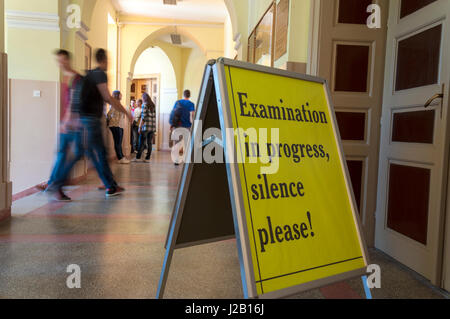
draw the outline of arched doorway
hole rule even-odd
[[[163,48],[155,45],[144,50],[137,60],[133,72],[133,77],[131,81],[129,101],[133,100],[138,101],[144,92],[150,95],[156,106],[157,112],[157,121],[158,133],[155,142],[156,150],[163,150],[169,148],[165,143],[163,133],[166,129],[167,117],[170,112],[174,102],[178,98],[177,93],[177,77],[171,60]]]
[[[127,104],[133,97],[137,98],[137,93],[141,92],[143,88],[136,85],[136,79],[148,79],[149,75],[160,75],[159,79],[161,84],[159,87],[158,121],[157,150],[169,150],[168,132],[169,130],[169,117],[174,104],[181,96],[184,89],[189,89],[192,93],[192,100],[196,104],[202,77],[202,71],[208,59],[205,50],[199,41],[188,32],[182,28],[176,27],[164,27],[152,33],[140,43],[133,56],[130,67],[129,77],[127,83]],[[171,37],[174,33],[180,35],[182,44],[176,45],[172,43]],[[156,61],[151,61],[150,54],[151,54]],[[164,68],[167,72],[162,72]],[[153,76],[153,78],[158,78],[158,76]]]

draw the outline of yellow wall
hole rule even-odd
[[[0,0],[0,52],[4,52],[4,0]]]
[[[59,32],[55,31],[31,30],[8,28],[8,39],[6,48],[9,58],[9,65],[8,72],[9,78],[18,79],[53,81],[59,81],[59,70],[55,62],[53,51],[60,46],[60,37]]]
[[[13,183],[13,193],[17,193],[46,181],[49,177],[57,142],[60,101],[59,103],[60,72],[53,56],[53,51],[61,46],[61,31],[40,29],[39,25],[35,28],[13,27],[6,24],[6,50],[9,55],[8,64],[8,75],[10,79],[10,97],[9,95],[11,120],[10,152],[11,156],[10,169],[11,179]],[[23,0],[5,0],[5,11],[23,11],[31,13],[43,13],[60,16],[59,0],[39,0],[35,1]],[[39,97],[34,96],[35,91],[41,92]]]
[[[57,0],[34,0],[30,1],[30,0],[26,1],[16,0],[5,0],[5,6],[7,10],[27,11],[30,12],[39,12],[43,13],[58,12],[59,5]]]
[[[109,81],[109,86],[111,91],[117,89],[118,89],[117,80],[117,24],[108,24],[108,44],[107,44],[109,63],[108,73]]]
[[[129,97],[130,75],[132,76],[134,65],[141,54],[149,47],[156,44],[161,36],[175,32],[174,27],[167,27],[164,23],[174,23],[173,21],[163,20],[147,20],[139,18],[127,17],[120,17],[121,22],[134,21],[139,22],[150,21],[153,23],[161,23],[161,25],[129,24],[124,24],[121,29],[121,87],[123,92],[127,88],[127,101]],[[204,55],[203,62],[199,69],[202,70],[208,59],[217,58],[224,55],[224,28],[223,24],[211,26],[189,21],[175,21],[178,23],[191,24],[188,26],[177,27],[176,31],[184,36],[189,38],[197,44],[199,52],[198,55]],[[171,59],[177,79],[178,97],[181,97],[184,85],[186,64],[189,56],[182,52],[177,48],[167,43],[159,45]],[[192,56],[193,60],[196,64],[200,58]],[[189,82],[192,78],[188,76]],[[192,83],[185,83],[191,86]]]
[[[183,91],[188,88],[191,92],[191,98],[194,103],[197,103],[201,84],[203,75],[203,71],[207,62],[206,58],[200,50],[197,48],[185,53],[188,53],[185,65],[185,72],[183,84]]]
[[[269,7],[273,1],[271,0],[251,0],[248,2],[249,8],[248,30],[249,34],[250,34],[257,24]]]
[[[49,81],[59,81],[59,70],[54,60],[53,51],[60,46],[60,31],[38,30],[19,28],[13,28],[6,25],[6,41],[5,48],[9,56],[8,71],[9,78],[16,79],[38,80]],[[59,11],[58,0],[21,1],[17,0],[5,0],[5,10],[45,13],[58,15]]]
[[[288,60],[292,62],[299,62],[308,63],[308,51],[310,28],[310,20],[311,0],[305,0],[299,1],[291,0],[289,32],[288,39],[289,39],[288,46]]]
[[[224,27],[224,57],[226,57],[232,59],[236,56],[236,51],[234,47],[235,45],[232,24],[230,17],[227,17]]]
[[[274,62],[274,67],[283,67],[287,61],[307,63],[308,61],[308,51],[310,28],[310,20],[311,0],[290,0],[290,12],[288,32],[288,44],[287,53]],[[252,32],[257,24],[260,20],[271,4],[273,0],[249,0],[248,19],[248,35]]]
[[[243,60],[247,60],[247,49],[248,39],[249,31],[248,33],[249,25],[248,27],[249,15],[249,0],[224,0],[230,14],[233,25],[233,31],[234,35],[241,34],[241,46],[238,51],[238,59]]]
[[[88,39],[87,43],[93,48],[93,54],[97,48],[101,48],[108,49],[108,32],[109,28],[108,19],[108,14],[110,14],[115,21],[116,17],[116,13],[114,8],[111,4],[110,0],[97,0],[97,3],[92,14],[92,20],[87,22],[90,29],[88,33]]]

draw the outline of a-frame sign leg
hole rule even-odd
[[[174,236],[175,230],[173,229],[170,231],[170,237],[168,241],[168,245],[166,249],[163,266],[158,286],[157,294],[156,295],[156,299],[161,299],[163,298],[167,280],[173,255],[175,243],[175,239]],[[170,227],[174,228],[176,224],[177,223],[173,223]]]
[[[365,292],[366,298],[367,299],[372,299],[372,296],[370,287],[368,285],[368,280],[367,276],[363,276],[362,279],[363,284]]]
[[[174,252],[178,249],[230,239],[235,237],[235,231],[228,185],[226,167],[222,164],[210,164],[196,161],[196,152],[200,149],[201,153],[205,147],[214,143],[219,147],[223,148],[219,136],[212,136],[202,143],[198,144],[195,140],[203,140],[204,131],[210,128],[218,128],[220,124],[214,82],[212,75],[212,66],[216,61],[210,61],[206,67],[203,79],[202,88],[197,106],[196,120],[192,128],[190,141],[186,153],[186,162],[183,167],[179,188],[166,242],[164,260],[156,296],[159,300],[163,298]]]

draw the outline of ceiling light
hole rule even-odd
[[[171,34],[170,37],[171,35],[172,44],[177,45],[181,45],[182,43],[181,35],[179,34]]]

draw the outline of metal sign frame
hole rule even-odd
[[[344,154],[328,84],[325,79],[233,60],[222,58],[216,61],[210,61],[205,70],[196,119],[204,119],[207,111],[203,104],[210,85],[210,76],[212,72],[222,134],[222,143],[224,150],[230,195],[240,267],[244,298],[253,298],[270,299],[287,297],[299,293],[357,277],[363,275],[363,282],[367,298],[372,298],[365,277],[367,269],[363,268],[325,278],[269,293],[258,295],[256,285],[245,210],[244,197],[242,193],[239,169],[239,164],[233,160],[235,151],[230,155],[229,145],[226,129],[233,126],[226,76],[226,66],[232,67],[311,82],[319,83],[323,85],[336,143],[349,199],[365,265],[369,266],[369,256],[364,238],[357,206],[352,187],[347,165]],[[183,203],[186,198],[186,180],[192,173],[193,163],[184,166],[181,184],[178,194],[167,241],[167,248],[157,294],[157,298],[162,298],[174,249],[182,218]],[[222,240],[217,238],[199,243],[193,243],[184,247]],[[194,145],[193,138],[188,151],[188,156],[192,156]],[[192,133],[196,134],[194,126]]]

